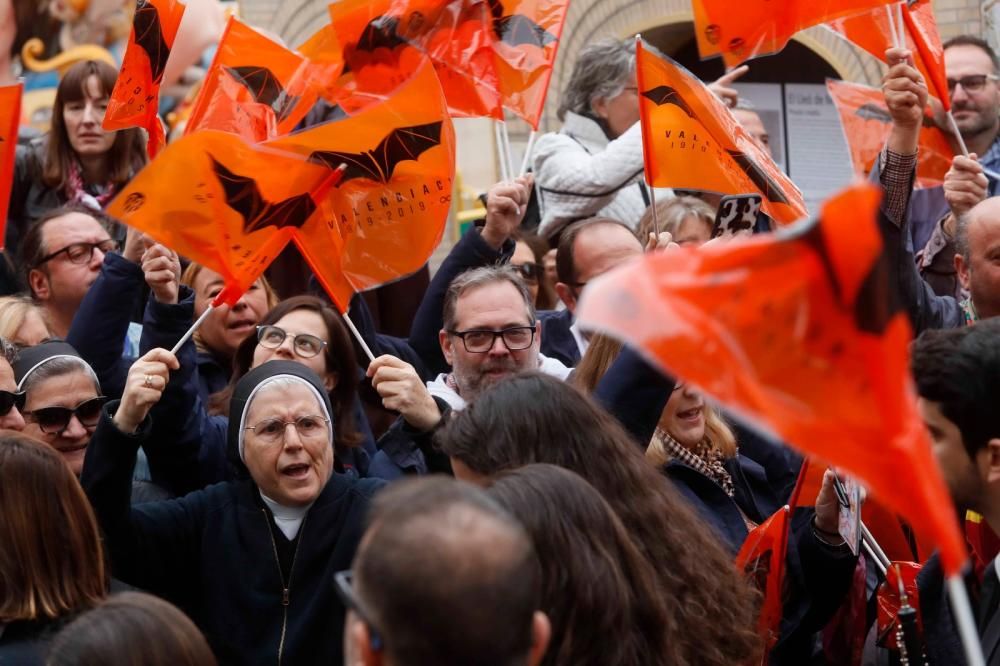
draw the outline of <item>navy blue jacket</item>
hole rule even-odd
[[[918,574],[917,578],[926,657],[929,666],[964,666],[967,662],[954,620],[953,613],[945,585],[944,574],[938,554],[934,553]],[[970,572],[966,577],[966,584],[978,628],[985,661],[988,666],[1000,666],[1000,615],[997,611],[997,592],[991,595],[980,589]],[[984,576],[994,576],[990,571],[995,566],[991,561]]]
[[[276,553],[279,549],[276,540],[284,539],[251,480],[218,484],[175,500],[130,506],[129,494],[136,451],[150,430],[148,418],[135,436],[120,432],[110,419],[118,403],[110,403],[105,410],[87,452],[82,480],[104,533],[114,575],[124,581],[168,599],[187,613],[203,632],[221,664],[341,664],[344,610],[333,589],[333,573],[349,568],[365,527],[365,515],[371,496],[384,485],[380,480],[356,480],[334,473],[315,503],[311,506],[294,543],[295,553],[285,586]],[[293,547],[284,541],[283,550]]]
[[[579,362],[581,358],[579,347],[570,329],[574,321],[573,315],[567,310],[555,311],[538,311],[538,318],[542,325],[540,351],[546,356],[558,360],[568,367],[575,367]]]
[[[696,470],[676,461],[669,463],[664,472],[720,536],[732,554],[736,555],[749,533],[742,515],[760,524],[787,503],[797,475],[800,459],[780,446],[754,437],[750,447],[725,463],[734,483],[734,497],[730,497],[718,484]],[[780,641],[770,655],[771,664],[792,666],[808,663],[812,655],[815,633],[823,628],[837,610],[849,588],[857,559],[845,548],[831,548],[820,542],[811,528],[813,509],[798,509],[793,516],[786,559],[786,590]],[[674,380],[661,374],[632,350],[624,348],[595,390],[595,398],[622,422],[645,451],[675,384]]]

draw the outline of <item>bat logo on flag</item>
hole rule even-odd
[[[149,60],[153,83],[157,84],[161,81],[169,54],[169,48],[164,39],[160,20],[157,8],[146,0],[139,0],[137,5],[133,23],[136,44],[146,52]]]
[[[223,188],[227,205],[242,216],[244,220],[243,229],[244,233],[250,233],[271,225],[279,229],[288,226],[301,227],[316,210],[316,204],[308,193],[297,195],[276,203],[267,202],[261,194],[256,182],[253,178],[237,175],[211,157],[215,174]]]
[[[525,15],[519,14],[503,16],[504,7],[499,0],[487,0],[493,17],[493,28],[499,40],[513,46],[532,45],[542,49],[559,40],[544,28]]]
[[[726,151],[760,191],[769,201],[778,204],[789,204],[789,201],[778,186],[763,169],[744,153],[727,149]]]
[[[668,86],[662,85],[642,93],[643,96],[650,100],[658,106],[662,106],[666,104],[674,104],[692,118],[696,118],[692,110],[675,89]]]
[[[224,67],[231,77],[247,88],[256,102],[269,106],[274,110],[278,122],[283,121],[294,109],[299,101],[300,97],[288,95],[280,82],[268,68],[255,66],[245,66],[241,67]]]
[[[364,28],[356,44],[352,47],[348,46],[344,51],[344,64],[341,72],[345,74],[351,71],[351,57],[358,53],[367,53],[374,54],[377,49],[384,48],[391,51],[400,46],[410,45],[408,41],[398,34],[399,20],[396,16],[382,15],[371,20]]]
[[[442,121],[437,121],[429,124],[394,129],[381,141],[375,149],[358,154],[332,151],[314,151],[308,158],[310,162],[321,164],[331,168],[337,168],[341,164],[348,165],[341,182],[356,178],[365,178],[388,184],[397,165],[404,160],[417,160],[422,153],[440,144]]]

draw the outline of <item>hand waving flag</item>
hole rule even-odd
[[[653,186],[703,190],[727,194],[760,193],[763,198],[762,208],[779,224],[788,224],[808,214],[801,193],[757,143],[746,132],[723,103],[698,79],[676,62],[652,49],[641,40],[637,40],[636,64],[647,183]]]
[[[918,412],[908,365],[909,322],[904,311],[889,304],[889,268],[876,221],[880,192],[870,186],[855,186],[826,202],[820,218],[771,234],[701,248],[652,253],[590,283],[578,310],[579,321],[627,340],[670,373],[696,385],[738,413],[765,425],[793,446],[853,475],[891,510],[906,517],[939,547],[945,572],[955,575],[967,557],[952,503],[931,452],[929,440]]]
[[[113,90],[102,126],[109,131],[133,127],[144,127],[149,135],[147,149],[149,156],[154,157],[165,144],[165,135],[158,115],[159,89],[165,67],[186,6],[176,0],[138,0],[132,28],[120,71]]]

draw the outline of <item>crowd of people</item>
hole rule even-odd
[[[144,133],[100,126],[117,73],[103,62],[72,65],[60,82],[49,134],[18,149],[5,240],[0,305],[0,665],[141,664],[275,664],[571,666],[966,663],[937,557],[914,546],[909,559],[923,565],[918,579],[922,653],[903,660],[875,631],[875,568],[842,537],[838,475],[828,469],[814,495],[792,511],[777,633],[759,629],[764,592],[733,562],[754,530],[790,501],[804,459],[786,444],[748,428],[682,377],[668,377],[621,341],[582,328],[574,314],[588,282],[644,254],[739,240],[711,239],[718,197],[659,191],[655,226],[643,166],[634,43],[605,39],[583,49],[560,101],[561,130],[540,137],[531,156],[531,174],[493,185],[486,196],[486,216],[454,245],[424,291],[407,337],[382,333],[360,295],[347,314],[374,361],[321,290],[279,294],[263,276],[231,306],[215,307],[192,338],[171,351],[224,286],[224,278],[101,211],[146,162]],[[914,189],[918,142],[929,92],[908,51],[892,49],[883,88],[893,130],[869,178],[885,192],[878,216],[888,263],[887,297],[903,303],[918,334],[911,353],[920,409],[960,521],[974,511],[985,530],[1000,531],[1000,329],[1000,212],[997,183],[985,174],[1000,165],[1000,61],[985,41],[965,35],[944,44],[953,113],[971,156],[956,156],[942,188]],[[978,552],[966,579],[987,664],[1000,664],[1000,562],[996,547]],[[752,138],[769,151],[764,123],[730,86],[743,68],[711,84]],[[861,645],[845,662],[843,642]],[[524,218],[538,204],[537,230]]]

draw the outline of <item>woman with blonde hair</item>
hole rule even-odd
[[[79,613],[97,605],[106,595],[109,585],[97,522],[84,492],[73,473],[56,450],[30,437],[4,430],[0,435],[0,590],[0,663],[24,666],[43,663],[45,649],[55,632]]]
[[[661,231],[670,232],[674,241],[682,246],[697,246],[709,241],[714,225],[716,211],[705,201],[693,196],[682,196],[658,201],[656,205],[657,220]],[[650,206],[640,220],[638,232],[640,240],[645,241],[653,231],[653,219],[652,210]]]
[[[0,298],[0,337],[23,347],[36,345],[52,336],[45,317],[45,311],[29,298],[22,296],[5,296]]]

